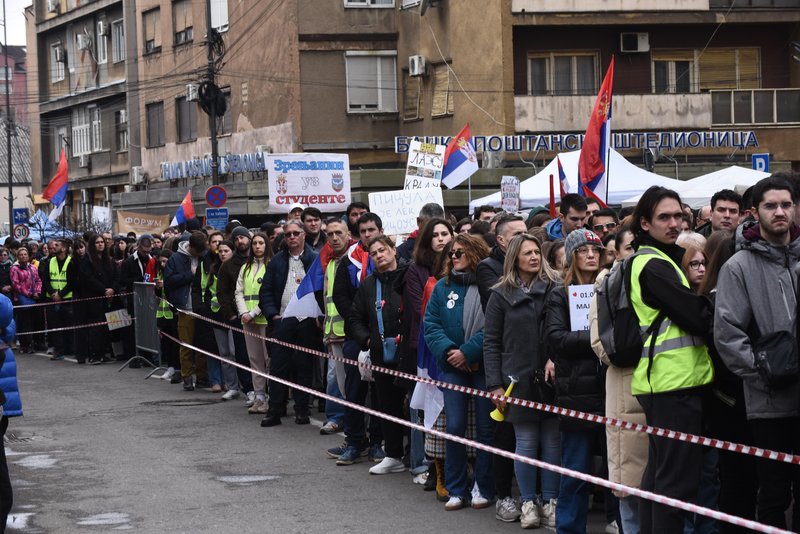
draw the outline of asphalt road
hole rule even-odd
[[[44,533],[105,532],[130,529],[140,532],[283,532],[457,532],[461,533],[518,532],[520,523],[504,524],[494,519],[494,509],[445,512],[433,492],[424,492],[408,473],[379,476],[368,475],[369,462],[339,468],[323,454],[325,449],[340,444],[342,436],[320,436],[316,425],[298,426],[288,417],[281,426],[268,429],[259,427],[260,416],[248,415],[242,400],[223,402],[207,390],[184,392],[180,386],[156,379],[143,380],[145,370],[127,369],[118,374],[117,365],[81,366],[65,361],[53,362],[43,355],[18,355],[19,380],[26,417],[12,419],[5,444],[16,499],[7,532]],[[602,532],[604,524],[596,512],[591,531]]]

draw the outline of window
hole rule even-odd
[[[173,17],[174,39],[174,44],[179,45],[191,42],[193,38],[192,5],[190,0],[180,0],[173,3]]]
[[[688,93],[698,91],[695,79],[695,52],[691,50],[665,50],[652,52],[652,82],[653,92],[657,94],[674,93]]]
[[[153,147],[165,145],[164,120],[164,107],[163,102],[157,102],[146,105],[147,125],[147,147]]]
[[[406,121],[421,119],[422,97],[422,88],[421,77],[412,77],[405,73],[404,86],[404,102],[403,119]]]
[[[716,89],[755,89],[761,86],[758,48],[707,48],[699,58],[699,82],[701,91]]]
[[[224,32],[228,30],[229,23],[228,16],[228,0],[210,0],[211,10],[211,20],[213,28],[220,32]]]
[[[96,43],[96,48],[97,64],[103,64],[107,63],[108,56],[107,43],[107,36],[101,34],[101,30],[107,29],[107,22],[104,20],[97,20]]]
[[[128,150],[129,138],[127,116],[127,110],[120,110],[115,112],[115,129],[116,151],[119,152],[123,152]]]
[[[102,115],[100,107],[92,107],[90,108],[92,140],[92,151],[99,151],[103,149],[102,128]]]
[[[71,139],[72,153],[73,157],[77,157],[83,155],[90,154],[92,150],[91,146],[92,140],[92,124],[90,120],[89,111],[87,107],[79,107],[73,109],[72,126],[72,135]]]
[[[63,147],[66,151],[66,157],[69,157],[69,150],[64,140],[67,136],[67,126],[56,126],[53,131],[53,139],[54,159],[55,163],[60,161],[60,156],[61,150]]]
[[[195,102],[189,100],[184,96],[176,99],[176,114],[177,124],[178,142],[186,142],[195,140],[197,137],[197,106]]]
[[[394,7],[394,0],[344,0],[344,7],[355,7],[378,8],[390,8]]]
[[[143,53],[148,54],[160,51],[161,47],[160,22],[160,8],[155,8],[142,14],[143,33],[144,49]]]
[[[380,52],[346,52],[346,72],[347,84],[348,112],[354,113],[363,112],[397,112],[396,77],[396,51],[390,51]]]
[[[433,117],[450,115],[454,113],[453,97],[451,89],[450,74],[450,70],[447,64],[434,65],[434,75],[433,98],[431,114]]]
[[[217,134],[220,135],[232,134],[232,100],[230,87],[221,88],[226,104],[226,108],[224,116],[220,117],[217,117]]]
[[[51,83],[56,83],[65,79],[65,66],[63,60],[64,52],[60,42],[50,45],[50,77]]]
[[[531,53],[528,57],[528,95],[581,95],[596,94],[599,88],[598,75],[598,55],[593,52],[582,52],[578,53]]]
[[[126,49],[124,28],[123,24],[123,20],[117,20],[112,23],[111,29],[112,41],[112,51],[113,55],[112,58],[114,63],[120,62],[126,60]]]

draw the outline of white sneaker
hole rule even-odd
[[[428,472],[424,472],[414,476],[413,481],[414,484],[418,484],[423,485],[426,483],[428,476]]]
[[[464,508],[465,504],[465,498],[455,496],[451,496],[445,505],[445,511],[455,511]]]
[[[482,496],[478,487],[477,482],[474,482],[471,492],[471,507],[474,509],[482,509],[487,508],[491,505],[491,501]]]
[[[508,496],[496,502],[496,519],[505,522],[514,522],[520,520],[521,511],[516,501],[512,497]]]
[[[55,348],[48,346],[46,352],[46,354],[50,355],[53,354]]]
[[[176,371],[173,367],[169,367],[160,377],[159,375],[159,379],[166,380],[170,380],[174,375]]]
[[[381,462],[369,469],[369,473],[375,475],[379,475],[393,473],[398,473],[406,471],[406,468],[401,459],[392,458],[387,456]]]
[[[520,519],[522,529],[532,529],[540,527],[540,520],[538,507],[534,501],[527,501],[522,503],[522,513]]]
[[[237,398],[241,395],[239,391],[234,389],[230,389],[221,396],[222,400],[232,400]]]
[[[555,528],[556,526],[556,515],[557,499],[551,499],[541,507],[540,516],[541,514],[541,523],[545,526]]]
[[[619,533],[619,529],[616,522],[611,522],[606,525],[605,529],[605,533],[608,534],[617,534]]]
[[[250,407],[255,403],[256,399],[256,395],[254,391],[249,391],[251,392],[247,392],[247,399],[245,403],[247,407]]]

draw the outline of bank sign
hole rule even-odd
[[[351,199],[349,156],[344,154],[296,153],[298,154],[269,154],[265,156],[268,175],[269,212],[285,214],[292,204],[298,203],[308,207],[315,207],[324,212],[344,212]]]
[[[162,162],[160,166],[162,179],[168,181],[181,179],[211,177],[211,163],[212,159],[210,157],[174,162]],[[267,171],[265,161],[268,154],[257,152],[256,153],[234,154],[227,154],[219,157],[219,174],[254,172]]]

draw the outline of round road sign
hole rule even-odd
[[[30,231],[28,227],[23,224],[18,224],[13,229],[13,234],[14,238],[20,240],[29,237]]]
[[[227,194],[224,188],[220,186],[213,186],[207,189],[205,196],[207,204],[211,207],[218,208],[224,206],[227,200]]]

